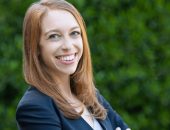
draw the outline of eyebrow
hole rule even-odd
[[[50,30],[46,32],[45,31],[45,35],[46,35],[51,32],[61,32],[57,29],[52,29]],[[73,27],[70,29],[71,31],[75,29],[80,29],[80,27],[78,26],[74,26],[76,27]]]

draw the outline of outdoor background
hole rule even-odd
[[[115,110],[119,113],[124,120],[133,130],[170,130],[170,47],[170,0],[68,0],[76,6],[83,16],[87,25],[87,32],[92,53],[95,81],[98,88],[104,96],[111,104]],[[25,12],[28,7],[34,0],[0,0],[0,130],[17,130],[15,116],[16,107],[22,95],[27,88],[23,78],[22,71],[22,23]]]

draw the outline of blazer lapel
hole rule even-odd
[[[102,127],[103,129],[104,130],[112,130],[113,129],[110,123],[110,121],[107,117],[105,120],[102,120],[98,119],[98,121]]]

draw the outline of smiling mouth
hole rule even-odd
[[[72,54],[68,55],[56,56],[56,57],[58,60],[65,64],[69,63],[67,64],[69,64],[73,63],[76,57],[77,53]]]

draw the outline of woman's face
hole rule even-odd
[[[83,45],[80,27],[76,20],[72,14],[64,10],[51,10],[43,17],[41,26],[42,30],[41,36],[40,39],[40,54],[43,61],[46,67],[51,74],[60,76],[64,74],[65,75],[70,75],[74,73],[75,72],[83,52]]]

